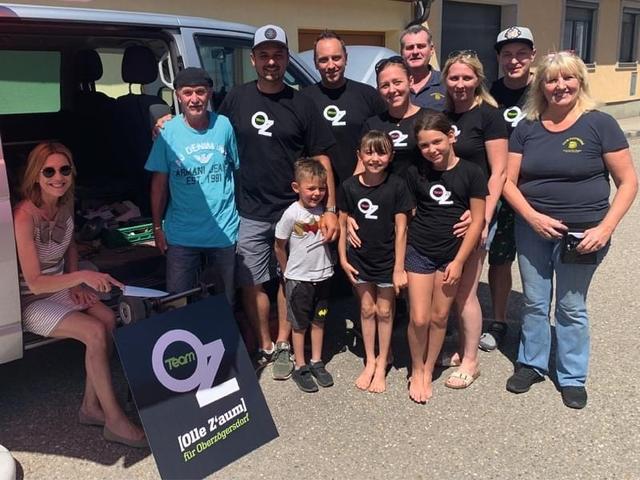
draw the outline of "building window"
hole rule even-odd
[[[563,43],[563,49],[573,51],[587,63],[593,63],[593,39],[597,8],[597,4],[586,2],[581,2],[567,1],[565,16]]]
[[[638,27],[640,20],[640,10],[624,8],[622,16],[621,29],[619,60],[620,63],[633,63],[637,61]]]

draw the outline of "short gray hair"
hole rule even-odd
[[[400,37],[400,42],[401,48],[404,48],[404,37],[409,34],[417,34],[421,32],[427,33],[428,39],[428,43],[432,44],[432,34],[429,29],[420,24],[414,24],[409,26],[401,32]]]

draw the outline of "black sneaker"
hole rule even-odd
[[[309,362],[309,369],[311,373],[316,379],[318,384],[322,387],[331,387],[334,383],[333,379],[330,373],[326,370],[325,365],[322,361],[317,362]]]
[[[255,371],[259,371],[265,367],[269,364],[273,362],[274,352],[275,354],[275,347],[270,353],[262,349],[258,349],[256,353],[253,356],[253,362]]]
[[[581,409],[585,407],[587,403],[587,393],[585,387],[577,386],[568,386],[564,387],[561,387],[561,394],[563,402],[567,407],[575,409]]]
[[[304,392],[309,393],[313,393],[319,390],[317,385],[314,380],[309,367],[305,365],[297,369],[294,370],[291,377],[298,387]]]
[[[526,366],[522,366],[506,381],[506,389],[511,392],[518,394],[527,392],[533,384],[544,381],[544,377],[538,374],[533,368]]]

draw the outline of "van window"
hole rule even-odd
[[[103,76],[95,82],[96,90],[105,94],[110,97],[115,98],[125,95],[129,93],[129,84],[123,82],[121,74],[121,67],[124,54],[124,49],[106,49],[100,48],[96,50],[100,57],[103,68]],[[141,86],[135,83],[131,88],[132,93],[138,94],[141,93]]]
[[[251,47],[248,41],[239,40],[201,35],[195,35],[195,41],[202,66],[207,70],[214,83],[214,100],[216,109],[224,97],[234,86],[255,80],[257,76],[250,60]],[[285,75],[285,83],[297,89],[306,83],[290,64]]]
[[[60,73],[61,57],[60,51],[48,51],[0,50],[0,65],[2,65],[2,74],[0,80],[0,114],[41,113],[56,112],[60,111],[61,105]]]

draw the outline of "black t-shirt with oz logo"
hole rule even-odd
[[[488,194],[487,177],[477,165],[461,159],[452,169],[443,171],[433,169],[428,161],[424,160],[419,166],[411,166],[408,171],[407,181],[409,189],[415,199],[416,207],[416,214],[409,224],[408,243],[423,255],[440,260],[454,260],[463,238],[454,237],[453,226],[460,221],[460,217],[470,206],[470,198],[485,198]]]
[[[509,137],[505,122],[499,109],[484,102],[463,113],[445,112],[454,125],[456,134],[456,141],[454,148],[457,156],[480,166],[488,177],[490,172],[485,145],[486,141],[498,139],[508,139]]]
[[[498,103],[504,120],[507,126],[509,135],[513,132],[513,130],[524,117],[522,108],[526,100],[526,95],[528,90],[528,86],[518,89],[511,89],[504,85],[504,77],[494,81],[491,87],[490,93]]]
[[[371,130],[378,130],[388,133],[391,137],[394,143],[394,151],[395,155],[390,167],[390,171],[404,178],[409,166],[418,162],[422,159],[421,155],[416,143],[414,129],[416,119],[421,110],[409,117],[401,119],[394,118],[387,111],[366,120],[363,130],[363,134]]]
[[[328,88],[319,83],[302,90],[302,93],[313,100],[323,118],[331,128],[337,143],[330,149],[329,154],[337,177],[336,181],[337,185],[353,174],[357,161],[356,155],[363,126],[365,120],[386,110],[386,104],[374,88],[366,84],[347,79],[345,84],[341,87],[336,89]]]
[[[358,234],[362,243],[361,247],[356,249],[348,245],[347,255],[349,263],[359,271],[358,277],[363,281],[382,283],[391,283],[395,258],[395,217],[397,213],[409,212],[414,205],[405,181],[392,173],[380,184],[372,187],[363,185],[360,179],[360,175],[350,177],[341,184],[338,194],[338,207],[340,211],[348,213],[357,223],[359,227]]]
[[[294,177],[293,166],[295,161],[302,156],[313,156],[327,153],[335,142],[333,135],[312,101],[288,86],[276,94],[264,94],[259,91],[255,81],[235,87],[225,98],[218,112],[230,118],[236,134],[240,163],[239,173],[236,177],[236,200],[240,215],[249,219],[272,222],[277,220],[288,206],[298,198],[291,188]]]

